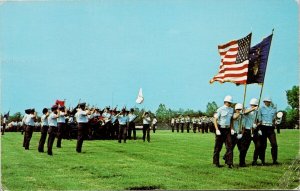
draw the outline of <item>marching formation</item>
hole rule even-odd
[[[106,139],[117,139],[120,144],[123,140],[125,144],[127,139],[132,139],[136,140],[136,129],[135,120],[138,116],[134,114],[134,110],[133,108],[128,111],[124,107],[121,111],[117,111],[116,108],[112,110],[108,107],[102,111],[95,108],[88,109],[85,103],[80,103],[74,110],[68,110],[63,106],[57,105],[53,105],[50,112],[47,108],[43,108],[41,119],[41,135],[38,148],[38,152],[44,152],[44,146],[46,142],[47,135],[48,133],[47,150],[48,155],[53,155],[52,149],[56,137],[57,141],[56,147],[61,148],[63,138],[71,138],[70,131],[72,127],[77,126],[77,138],[76,151],[81,154],[83,142],[86,139],[94,139],[100,136]],[[34,109],[26,109],[22,122],[24,125],[24,137],[23,146],[25,150],[29,150],[30,141],[35,127],[35,121],[37,117],[37,114]],[[147,141],[150,142],[150,129],[152,126],[154,134],[156,129],[157,119],[154,117],[152,121],[148,112],[144,112],[142,117],[143,123],[143,141]]]
[[[263,99],[264,106],[259,107],[259,100],[255,98],[250,99],[249,108],[243,108],[243,105],[239,103],[234,104],[231,96],[224,97],[224,105],[217,109],[214,117],[198,116],[193,117],[180,115],[172,119],[170,124],[172,132],[176,131],[182,133],[186,130],[187,134],[191,129],[195,134],[197,131],[203,133],[214,132],[216,136],[213,157],[213,162],[217,167],[221,167],[219,159],[221,150],[224,142],[226,147],[226,154],[222,157],[229,168],[233,168],[233,150],[237,146],[239,153],[239,167],[246,167],[246,156],[252,140],[254,144],[254,151],[252,165],[257,165],[260,158],[261,165],[265,165],[265,155],[267,144],[267,138],[270,141],[273,164],[277,164],[278,147],[276,142],[275,125],[280,123],[276,117],[276,110],[272,105],[272,100],[267,97]],[[38,152],[44,152],[44,147],[46,142],[48,156],[53,154],[52,147],[57,138],[56,147],[61,149],[63,138],[69,139],[77,137],[76,152],[82,153],[82,146],[85,139],[117,139],[119,143],[125,143],[129,139],[136,140],[136,125],[135,121],[138,117],[133,108],[128,111],[124,107],[121,111],[117,111],[117,108],[111,109],[107,107],[102,110],[95,108],[88,108],[85,103],[81,103],[71,110],[67,110],[63,104],[56,103],[51,109],[43,108],[39,124],[37,114],[34,109],[26,109],[22,122],[14,122],[15,127],[23,124],[24,134],[23,146],[25,150],[29,150],[30,143],[33,132],[39,125],[41,134],[38,146]],[[143,141],[150,141],[150,129],[152,128],[154,134],[158,122],[155,116],[151,119],[149,112],[144,112],[142,116],[143,129]],[[76,134],[73,133],[76,128]]]
[[[181,115],[176,118],[172,118],[171,121],[171,126],[172,132],[174,132],[175,128],[178,133],[180,129],[182,134],[186,128],[188,134],[190,130],[192,127],[193,133],[199,132],[201,131],[203,133],[208,133],[208,131],[213,132],[214,132],[213,119],[213,117],[201,116],[203,117],[197,116],[199,117],[192,117],[191,119],[189,115],[185,116]]]
[[[217,167],[221,167],[219,160],[220,152],[224,142],[226,147],[226,152],[223,158],[230,169],[233,165],[233,150],[237,144],[240,153],[239,158],[239,167],[245,167],[246,165],[245,160],[252,139],[255,146],[252,165],[257,165],[257,160],[261,159],[261,165],[265,165],[265,153],[267,145],[267,139],[269,139],[271,146],[271,151],[273,162],[273,164],[278,164],[277,159],[278,148],[276,140],[275,128],[276,118],[276,109],[271,106],[271,99],[267,97],[263,99],[264,105],[258,109],[259,102],[256,98],[250,99],[250,108],[244,109],[242,104],[237,103],[234,108],[231,107],[232,103],[232,97],[227,95],[224,99],[224,105],[217,110],[214,119],[214,125],[216,134],[213,158],[213,162]]]

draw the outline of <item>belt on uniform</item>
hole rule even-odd
[[[273,124],[271,123],[262,123],[262,125],[267,126],[273,126]]]
[[[230,128],[230,126],[228,125],[218,125],[222,128]]]

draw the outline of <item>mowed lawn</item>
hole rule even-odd
[[[273,166],[269,144],[266,155],[266,166],[251,166],[253,151],[253,142],[249,150],[246,162],[248,167],[238,168],[238,151],[235,147],[234,156],[234,168],[230,169],[226,166],[217,169],[212,163],[212,159],[215,136],[211,133],[206,134],[196,133],[174,133],[164,130],[158,130],[155,134],[151,132],[151,143],[141,141],[142,131],[137,131],[138,140],[128,140],[126,144],[120,144],[115,140],[103,140],[85,141],[83,145],[83,153],[75,153],[76,140],[63,140],[61,149],[54,147],[53,156],[49,156],[45,153],[39,153],[37,149],[40,133],[35,132],[31,141],[30,150],[25,150],[22,146],[23,136],[19,133],[6,133],[1,138],[1,157],[2,189],[7,190],[121,190],[164,189],[173,190],[208,189],[293,189],[299,187],[299,130],[281,130],[281,134],[277,134],[277,140],[279,147],[278,161],[280,165]],[[226,151],[224,145],[220,156]],[[221,165],[225,162],[220,159]]]

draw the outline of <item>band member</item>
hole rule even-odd
[[[58,111],[58,107],[59,106],[55,105],[51,107],[51,111],[52,111],[48,117],[48,123],[49,127],[48,132],[49,136],[48,137],[48,143],[47,145],[48,149],[47,151],[48,155],[53,155],[52,149],[55,138],[57,134],[57,125]]]
[[[118,142],[121,143],[122,137],[125,144],[126,143],[127,133],[128,126],[129,122],[129,118],[126,114],[126,110],[124,107],[121,112],[122,113],[117,114],[116,116],[119,122],[119,127]]]
[[[58,111],[57,126],[57,148],[61,148],[61,143],[66,127],[66,117],[65,119],[66,113],[65,108],[64,106],[60,106]]]
[[[25,150],[29,150],[30,141],[32,137],[33,132],[35,123],[34,121],[36,117],[36,113],[34,109],[31,109],[29,114],[27,115],[25,123],[27,124],[25,131]]]
[[[44,146],[46,139],[49,126],[48,121],[48,119],[49,113],[47,108],[44,108],[42,112],[44,114],[41,117],[41,137],[39,142],[38,151],[40,152],[44,152]]]
[[[150,142],[150,127],[151,119],[148,112],[144,112],[142,117],[143,119],[143,142],[144,140],[144,143],[147,136],[147,141]]]
[[[26,109],[25,111],[25,115],[23,116],[22,123],[22,127],[23,125],[22,129],[23,129],[22,133],[23,135],[25,131],[27,126],[27,122],[25,121],[27,121],[27,117],[30,113],[31,109]],[[23,147],[25,147],[25,138],[26,138],[24,134],[23,143]]]
[[[157,125],[157,120],[155,116],[154,117],[152,121],[152,125],[153,133],[155,133]]]
[[[7,122],[7,117],[5,116],[3,117],[2,126],[2,130],[1,128],[2,132],[1,132],[3,136],[4,134]]]
[[[76,114],[75,115],[77,121],[78,129],[77,140],[76,151],[79,153],[81,153],[82,149],[82,147],[84,139],[86,139],[88,134],[88,116],[90,113],[90,111],[89,110],[85,110],[85,103],[81,103],[78,105],[79,107]]]
[[[275,131],[274,132],[275,127],[274,122],[275,124],[276,114],[276,109],[271,106],[271,102],[272,102],[271,98],[268,97],[263,99],[264,105],[259,109],[258,114],[258,119],[260,124],[260,128],[262,132],[261,143],[261,153],[260,158],[264,164],[265,160],[265,153],[267,145],[267,139],[269,139],[271,146],[271,151],[273,162],[273,164],[278,164],[277,160],[278,150]]]
[[[104,117],[104,124],[103,124],[105,131],[105,138],[110,138],[111,126],[111,115],[109,111],[110,108],[108,107],[107,106],[104,110],[103,114],[102,115],[103,119]]]
[[[118,137],[119,126],[118,121],[116,116],[116,112],[117,111],[113,110],[111,112],[111,122],[112,126],[113,138],[114,139]]]
[[[224,104],[222,107],[218,108],[217,113],[214,120],[214,125],[216,130],[215,147],[214,146],[213,163],[218,167],[220,167],[219,158],[220,152],[224,142],[226,146],[226,155],[225,160],[229,168],[232,168],[233,160],[232,144],[231,139],[231,134],[234,134],[234,130],[232,129],[231,122],[231,118],[233,115],[233,108],[230,107],[232,102],[232,97],[227,95],[224,99]]]
[[[128,139],[131,139],[131,132],[133,132],[133,137],[135,141],[136,139],[136,131],[135,124],[134,120],[138,117],[134,114],[134,110],[135,109],[131,108],[129,114],[128,113],[129,122],[128,135]]]

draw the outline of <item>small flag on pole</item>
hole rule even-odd
[[[218,81],[222,83],[226,82],[230,82],[234,83],[238,85],[241,84],[246,84],[247,80],[248,68],[249,61],[248,59],[251,41],[252,32],[250,34],[243,38],[238,40],[233,40],[225,44],[221,45],[218,46],[219,53],[221,57],[221,61],[218,74],[213,77],[210,81],[210,83],[214,83],[212,82]]]
[[[64,106],[65,102],[66,101],[56,100],[55,105],[62,106]]]
[[[136,101],[136,103],[140,104],[143,103],[144,99],[142,91],[142,88],[140,88],[139,91]]]
[[[247,84],[258,83],[264,83],[265,74],[267,66],[268,59],[272,38],[273,34],[272,34],[265,38],[259,43],[251,48],[249,54],[249,66],[248,73]]]

